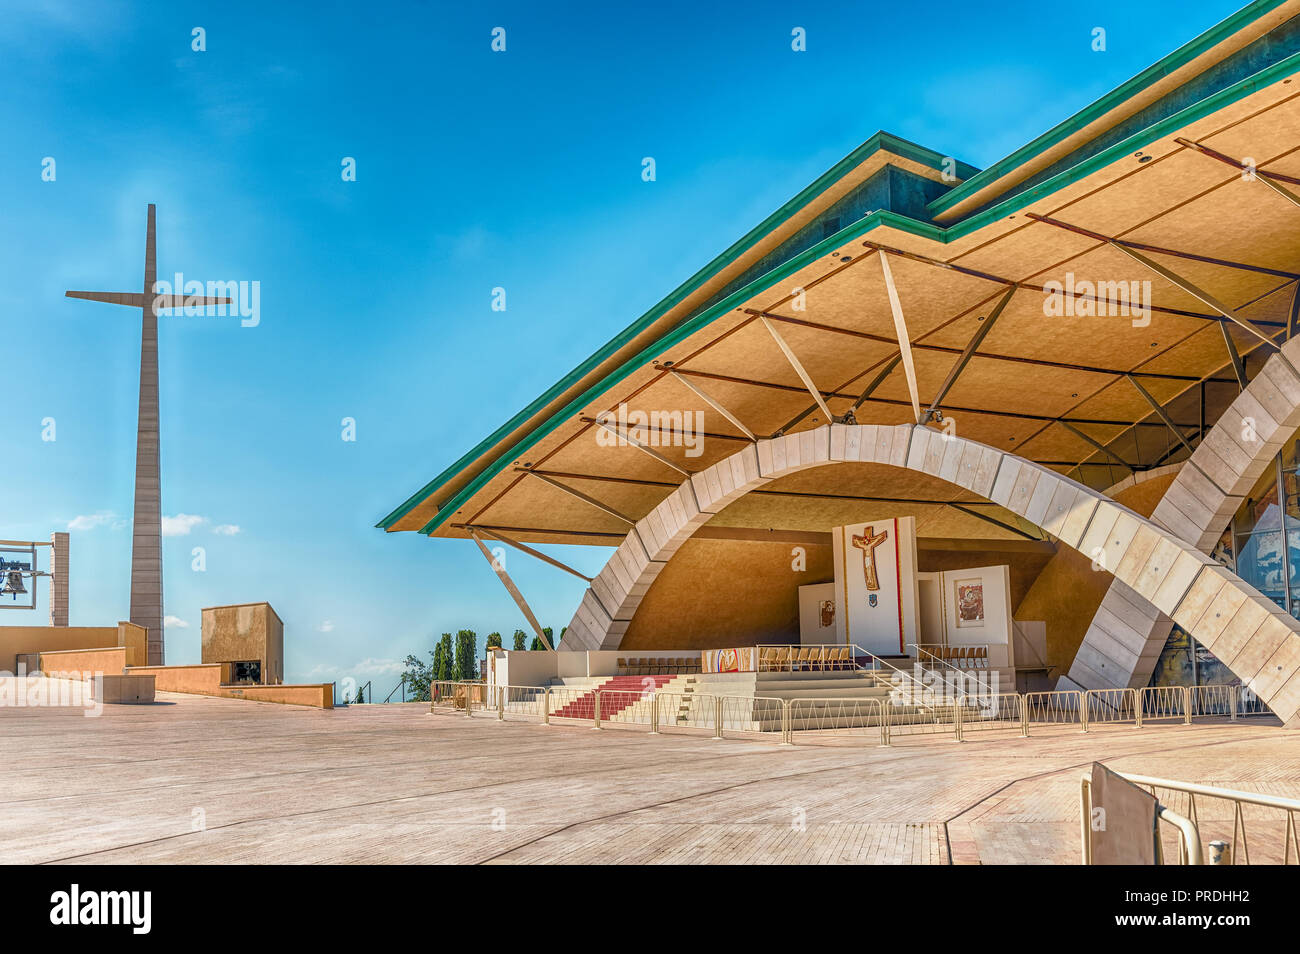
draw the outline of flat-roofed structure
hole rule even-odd
[[[617,548],[575,609],[560,649],[641,651],[800,642],[798,587],[830,579],[834,528],[914,517],[919,573],[1005,565],[1013,620],[1045,624],[1046,671],[1065,688],[1130,688],[1169,678],[1238,679],[1286,721],[1300,709],[1300,345],[1300,87],[1300,0],[1255,2],[988,169],[977,170],[941,152],[878,132],[380,521],[382,529],[517,545],[564,541]],[[496,567],[527,616],[526,598]],[[795,547],[807,560],[792,574]]]

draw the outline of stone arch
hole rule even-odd
[[[1152,513],[1151,523],[1204,553],[1211,552],[1246,495],[1281,450],[1283,442],[1300,427],[1300,376],[1294,362],[1300,359],[1300,338],[1293,338],[1271,356],[1214,425],[1181,468]],[[1088,629],[1066,677],[1059,682],[1062,688],[1101,688],[1146,686],[1174,623],[1186,628],[1198,622],[1193,605],[1172,614],[1139,599],[1119,578],[1112,583]],[[1227,627],[1203,626],[1192,634],[1275,711],[1300,704],[1300,689],[1284,690],[1300,665],[1300,653],[1274,624],[1265,631],[1263,609],[1270,615],[1287,614],[1251,587],[1252,597],[1240,603],[1237,615]],[[1256,598],[1268,604],[1261,609],[1250,604]]]
[[[731,502],[775,479],[806,469],[842,461],[887,464],[936,476],[1000,504],[1092,559],[1154,610],[1180,620],[1201,642],[1211,643],[1223,636],[1252,645],[1288,670],[1270,695],[1259,695],[1286,721],[1300,708],[1300,624],[1235,575],[1171,531],[1140,516],[1093,489],[1015,455],[918,425],[832,425],[757,442],[683,481],[668,497],[636,524],[587,589],[565,635],[562,647],[572,650],[616,649],[640,602],[661,569],[687,539]]]

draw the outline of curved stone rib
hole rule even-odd
[[[1300,708],[1300,625],[1257,591],[1189,543],[1094,490],[1042,466],[973,441],[942,434],[923,425],[832,425],[758,442],[689,478],[637,524],[588,588],[561,644],[567,650],[617,649],[643,596],[667,561],[694,532],[734,500],[774,479],[805,469],[840,462],[861,462],[903,467],[944,479],[1009,509],[1106,568],[1132,593],[1130,608],[1148,607],[1175,618],[1207,646],[1230,640],[1253,658],[1264,654],[1269,662],[1293,660],[1264,701],[1286,721]]]
[[[1059,684],[1064,688],[1106,688],[1146,686],[1174,622],[1187,629],[1200,622],[1202,630],[1192,634],[1275,711],[1300,706],[1300,687],[1287,688],[1300,665],[1300,651],[1279,627],[1243,602],[1234,606],[1239,618],[1219,627],[1201,618],[1210,602],[1220,594],[1229,599],[1219,578],[1206,576],[1188,596],[1187,605],[1172,617],[1144,604],[1118,579],[1112,584],[1089,627],[1066,677]],[[1294,339],[1267,360],[1253,381],[1240,393],[1182,467],[1151,515],[1152,523],[1203,552],[1210,553],[1246,495],[1281,450],[1284,441],[1300,427],[1300,377],[1292,366],[1300,356],[1300,339]],[[1290,618],[1269,599],[1267,616]],[[1230,602],[1217,605],[1218,619],[1222,619]]]

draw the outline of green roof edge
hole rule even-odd
[[[877,132],[690,277],[550,388],[467,452],[374,526],[379,529],[387,529],[407,514],[445,482],[484,453],[575,382],[648,327],[760,240],[874,153],[882,150],[923,164],[940,172],[947,156],[882,130]],[[975,168],[958,160],[958,172],[964,169],[974,173]]]
[[[1093,122],[1124,101],[1213,47],[1229,36],[1283,4],[1287,0],[1255,0],[1089,105],[1019,149],[959,184],[927,205],[927,211],[936,216],[1000,179],[1010,171]]]

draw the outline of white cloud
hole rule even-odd
[[[241,529],[238,525],[230,524],[221,524],[213,527],[213,532],[218,535],[231,536],[240,533]]]
[[[181,628],[188,628],[190,624],[185,620],[179,617],[172,615],[167,615],[164,620],[164,627]]]
[[[178,513],[175,517],[163,515],[162,520],[162,533],[164,537],[188,535],[193,527],[205,522],[206,518],[201,516],[182,513]]]
[[[323,620],[318,628],[320,632],[325,633],[332,632],[334,629],[334,622],[331,620]]]
[[[78,515],[68,522],[67,531],[87,531],[106,524],[118,528],[122,523],[112,511],[100,511],[94,514],[86,515]]]
[[[404,663],[398,660],[369,657],[350,666],[339,666],[328,664],[317,665],[307,675],[309,679],[333,681],[349,677],[360,680],[371,678],[396,677],[404,671]]]

